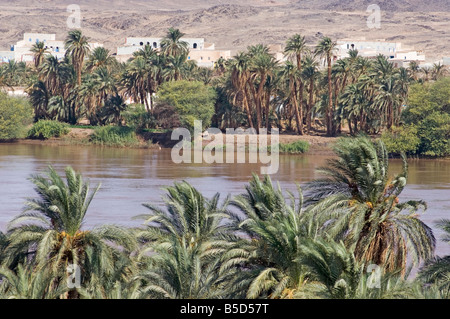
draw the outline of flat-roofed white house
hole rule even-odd
[[[337,55],[338,59],[349,57],[349,50],[358,50],[358,55],[369,58],[373,58],[381,54],[388,58],[396,67],[407,67],[411,61],[422,63],[426,61],[425,55],[410,48],[403,48],[401,42],[390,42],[383,40],[367,41],[363,38],[358,40],[347,39],[339,40],[337,42]]]
[[[34,59],[33,53],[31,51],[32,46],[36,43],[43,42],[47,53],[52,55],[59,59],[63,59],[66,51],[65,48],[64,41],[60,40],[56,40],[56,34],[30,33],[24,33],[23,40],[18,41],[15,45],[12,45],[10,52],[13,52],[6,57],[11,61],[11,57],[17,62],[23,62],[32,63]],[[90,41],[89,45],[92,50],[103,45],[99,43],[91,42]],[[6,52],[5,50],[0,52]],[[0,57],[1,60],[1,54]]]
[[[214,44],[206,43],[204,38],[181,38],[181,41],[184,41],[188,43],[189,52],[187,60],[196,61],[198,66],[208,67],[212,68],[217,60],[221,58],[226,59],[231,58],[231,50],[216,50]],[[125,39],[125,45],[117,48],[117,54],[116,56],[118,60],[124,62],[132,57],[133,53],[141,49],[146,45],[150,45],[154,50],[160,50],[163,38],[145,37],[129,37]]]

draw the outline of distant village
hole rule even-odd
[[[338,49],[333,57],[333,62],[348,56],[349,50],[354,49],[358,50],[360,56],[370,58],[374,58],[380,54],[384,55],[393,63],[395,67],[408,67],[411,62],[416,62],[421,68],[430,67],[435,63],[439,63],[443,65],[450,65],[450,57],[443,57],[438,61],[427,61],[424,53],[411,48],[403,47],[401,42],[388,42],[383,39],[369,41],[364,38],[357,39],[342,39],[337,41]],[[23,38],[7,50],[0,51],[0,63],[7,63],[11,60],[18,62],[33,63],[33,54],[31,51],[33,44],[39,42],[44,42],[46,50],[51,54],[59,59],[63,58],[65,54],[64,40],[57,40],[55,34],[28,33],[24,33]],[[196,61],[197,65],[203,67],[213,68],[216,62],[221,58],[226,60],[232,58],[231,50],[217,50],[214,43],[206,43],[204,38],[183,38],[181,39],[189,44],[189,53],[188,60]],[[146,45],[149,45],[157,51],[160,47],[162,38],[146,37],[127,37],[123,46],[118,47],[113,54],[119,62],[126,62],[137,51]],[[271,52],[277,60],[282,61],[286,60],[282,45],[269,45]],[[93,42],[90,44],[91,50],[104,45],[100,43]]]

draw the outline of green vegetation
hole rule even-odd
[[[383,140],[388,145],[390,151],[394,153],[405,152],[409,154],[416,154],[430,156],[446,156],[450,155],[450,78],[444,78],[432,83],[416,84],[411,87],[408,102],[408,106],[404,111],[402,115],[405,126],[398,128],[392,133],[387,133],[382,136]]]
[[[162,85],[158,93],[158,103],[170,105],[174,107],[176,112],[179,116],[180,121],[183,127],[185,127],[193,131],[195,119],[196,120],[202,121],[202,128],[203,130],[209,127],[211,123],[211,119],[214,113],[214,105],[216,97],[215,91],[201,82],[195,81],[183,81],[169,82]]]
[[[406,152],[410,155],[445,156],[449,154],[449,125],[447,68],[439,63],[430,68],[421,67],[415,62],[407,68],[397,68],[384,56],[380,55],[373,59],[360,56],[357,50],[348,50],[348,57],[332,62],[337,46],[331,38],[324,37],[312,47],[301,34],[295,34],[287,40],[285,48],[286,62],[278,61],[265,44],[252,45],[229,60],[219,59],[213,69],[200,67],[189,58],[189,45],[182,40],[183,34],[179,29],[170,28],[163,40],[161,50],[154,50],[151,45],[144,45],[125,63],[119,63],[106,48],[89,49],[88,39],[79,29],[68,32],[65,43],[67,50],[65,58],[58,60],[47,52],[43,43],[33,45],[34,65],[28,66],[22,62],[11,61],[0,67],[0,87],[26,86],[36,119],[55,120],[72,124],[87,119],[92,126],[112,125],[133,127],[136,131],[152,129],[169,130],[178,127],[192,128],[194,120],[202,120],[204,130],[213,125],[221,129],[243,127],[259,129],[277,127],[282,131],[297,134],[324,134],[335,137],[345,132],[355,136],[361,133],[374,135],[386,132],[383,137],[391,153]],[[413,135],[416,129],[420,140],[419,146]],[[131,100],[135,105],[126,105],[125,100]],[[324,68],[320,68],[321,61],[325,61]]]
[[[43,139],[47,139],[55,137],[60,137],[69,133],[69,128],[67,124],[56,121],[46,120],[41,120],[35,123],[28,133],[28,137],[33,138]]]
[[[280,142],[279,147],[279,151],[280,153],[293,154],[300,154],[305,153],[309,150],[310,144],[306,141],[296,141],[294,142],[285,144]]]
[[[152,128],[155,124],[154,125],[155,120],[153,115],[146,110],[144,105],[138,104],[133,104],[128,107],[126,111],[122,113],[122,116],[126,122],[127,126],[135,128],[137,130],[143,130]]]
[[[33,111],[30,105],[26,99],[20,98],[10,97],[3,93],[0,93],[0,140],[6,140],[26,137],[27,126],[32,123],[33,115]]]
[[[138,146],[140,143],[133,128],[128,127],[108,126],[104,126],[96,129],[94,133],[91,137],[91,142],[94,144],[108,146],[129,147]]]
[[[135,216],[144,223],[136,228],[113,226],[85,229],[82,225],[99,186],[92,190],[79,173],[68,167],[63,178],[51,166],[45,175],[36,175],[31,178],[38,196],[26,201],[26,210],[10,222],[6,234],[0,233],[0,298],[167,298],[171,299],[212,298],[339,298],[344,299],[367,298],[449,298],[449,257],[434,257],[435,240],[432,230],[419,219],[418,210],[427,206],[421,201],[400,202],[398,198],[407,183],[407,166],[405,161],[403,172],[395,176],[388,176],[387,150],[381,142],[373,143],[366,137],[339,139],[334,149],[337,155],[321,171],[321,178],[306,184],[304,193],[300,185],[295,193],[284,191],[266,176],[262,179],[254,175],[242,194],[221,201],[219,194],[207,199],[188,182],[176,182],[165,190],[163,207],[147,203],[148,214]],[[81,288],[67,287],[68,265],[75,263],[81,268]],[[444,219],[438,224],[447,234],[444,240],[449,241],[450,222]],[[407,278],[413,265],[423,265],[415,279]],[[377,273],[369,272],[373,265],[379,267],[379,288],[372,288]]]

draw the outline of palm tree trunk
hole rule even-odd
[[[332,78],[331,73],[332,75],[331,60],[331,56],[329,55],[327,56],[328,74],[328,107],[326,113],[326,114],[327,136],[331,136],[333,135],[332,128],[332,113],[333,101],[332,82]]]
[[[297,98],[297,94],[296,85],[294,82],[294,88],[292,94],[293,98],[293,102],[295,114],[297,125],[297,131],[298,135],[303,135],[302,118],[300,114]]]
[[[307,109],[306,119],[307,133],[309,133],[311,129],[311,118],[312,114],[311,113],[313,105],[314,93],[314,78],[311,78],[310,80],[309,97],[309,101]]]

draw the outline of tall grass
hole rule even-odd
[[[110,146],[125,147],[133,147],[141,145],[139,141],[133,128],[128,127],[110,126],[104,126],[102,127],[96,128],[94,133],[91,137],[91,143],[98,145]]]

